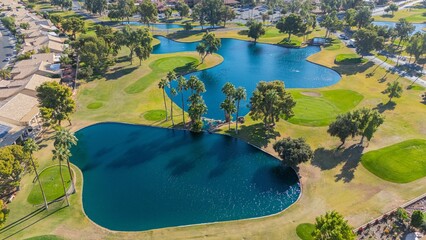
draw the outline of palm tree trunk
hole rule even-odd
[[[68,170],[70,175],[71,183],[73,190],[74,194],[76,191],[74,181],[73,175],[71,169],[69,159],[67,159],[67,164]]]
[[[167,105],[166,104],[165,91],[163,87],[163,97],[165,109],[166,114],[165,112],[166,116],[166,122],[168,118],[167,111]]]
[[[172,126],[174,127],[173,112],[173,105],[172,98],[170,98],[170,103],[171,101],[170,106],[171,110],[171,114],[170,117],[171,115]]]
[[[236,129],[235,130],[237,135],[238,133],[238,121],[239,115],[238,117],[239,113],[239,108],[240,100],[238,100],[237,103],[236,119]]]
[[[67,206],[71,206],[70,205],[68,198],[67,189],[66,189],[63,177],[62,171],[62,167],[61,160],[59,160],[59,165],[60,175],[64,191],[64,195],[66,200]]]
[[[42,194],[45,205],[46,210],[48,209],[48,205],[44,190],[41,183],[37,169],[32,157],[31,155],[30,159],[35,172],[38,183]]]
[[[184,103],[184,99],[183,90],[181,94],[182,98],[182,110],[183,124],[184,129],[185,127],[185,112]]]

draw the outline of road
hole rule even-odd
[[[409,7],[422,2],[424,0],[418,0],[412,1],[408,0],[406,1],[397,2],[394,4],[396,4],[399,6],[399,10]],[[386,6],[387,7],[375,8],[373,11],[373,15],[383,15],[387,13],[384,10],[388,7]],[[401,6],[402,5],[404,6]]]
[[[0,23],[0,69],[2,69],[9,63],[5,61],[6,57],[10,57],[13,55],[14,47],[11,43],[10,40],[12,40],[12,34],[10,34],[8,30]]]
[[[85,12],[83,7],[78,0],[73,0],[72,4],[72,8],[75,13],[82,16],[86,19],[93,21],[95,23],[100,23],[101,21],[91,14]]]

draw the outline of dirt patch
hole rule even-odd
[[[321,97],[322,95],[321,93],[317,92],[302,92],[300,93],[307,96],[316,97]]]

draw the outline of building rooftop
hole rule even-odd
[[[37,106],[38,102],[36,98],[20,93],[19,93],[13,97],[6,102],[0,109],[0,120],[5,122],[17,125],[25,125],[38,114],[39,110]]]

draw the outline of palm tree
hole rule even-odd
[[[177,92],[175,88],[171,88],[170,91],[170,101],[171,115],[172,125],[174,128],[173,112],[173,102],[172,98],[177,95]]]
[[[240,101],[242,100],[246,100],[247,95],[246,92],[245,88],[242,87],[238,87],[235,92],[235,96],[234,96],[236,101],[237,101],[236,118],[236,130],[235,128],[237,135],[238,133],[238,125],[239,111]]]
[[[178,84],[177,89],[181,94],[182,105],[182,109],[183,125],[185,129],[185,112],[184,95],[184,91],[187,90],[187,83],[186,79],[182,76],[178,79]]]
[[[226,97],[225,101],[221,104],[221,108],[225,111],[225,116],[226,122],[230,123],[231,119],[231,115],[233,110],[235,113],[234,97],[235,91],[235,87],[232,83],[228,82],[224,84],[224,85],[222,88],[222,92],[224,93]]]
[[[6,80],[10,79],[11,77],[11,72],[9,70],[5,69],[0,69],[0,78]]]
[[[66,160],[67,161],[67,165],[70,176],[71,182],[73,189],[74,193],[76,190],[74,180],[70,165],[69,158],[71,156],[70,149],[72,146],[77,144],[77,139],[74,135],[73,133],[66,129],[61,127],[59,127],[59,129],[55,132],[54,139],[54,144],[55,148],[61,148],[67,154],[63,156],[62,160]]]
[[[39,147],[36,142],[31,138],[29,138],[24,142],[23,151],[28,154],[29,157],[35,173],[36,174],[36,178],[38,182],[43,198],[45,205],[46,210],[48,209],[48,205],[45,193],[40,180],[36,165],[33,157],[33,153],[39,150]]]
[[[59,162],[59,166],[61,181],[63,186],[64,194],[66,201],[68,207],[70,205],[68,197],[67,189],[66,189],[62,171],[62,161],[68,156],[66,155],[70,155],[69,150],[68,150],[62,146],[58,145],[54,145],[55,149],[53,151],[53,160],[58,160]]]
[[[398,81],[393,81],[395,82],[389,83],[388,82],[387,87],[383,92],[384,94],[388,94],[389,100],[388,102],[391,102],[393,97],[400,98],[401,96],[403,91],[402,86]]]
[[[163,98],[165,110],[166,122],[168,118],[167,112],[167,108],[165,94],[165,89],[168,85],[168,79],[166,78],[162,78],[159,83],[158,86],[161,90],[162,89],[163,94]]]

